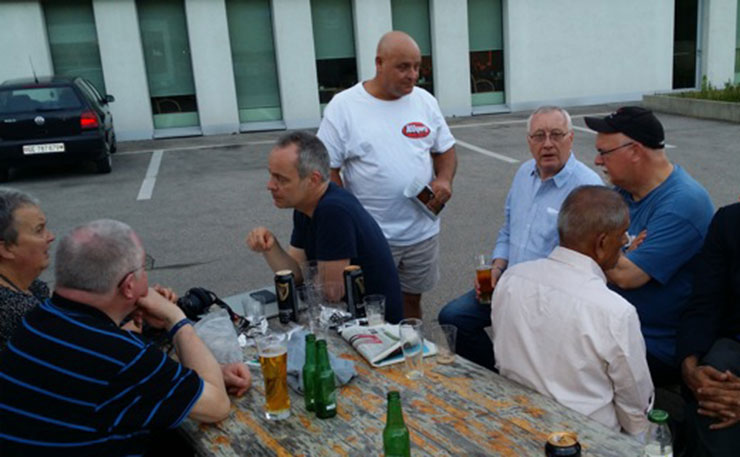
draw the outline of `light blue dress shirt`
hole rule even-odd
[[[540,177],[534,159],[525,162],[516,173],[506,200],[505,209],[505,223],[501,228],[491,258],[507,259],[509,266],[525,261],[547,257],[558,244],[557,221],[559,210],[564,200],[574,188],[584,185],[603,185],[601,178],[592,170],[575,158],[572,152],[564,167],[554,176],[543,181]]]

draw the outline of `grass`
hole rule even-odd
[[[674,96],[685,98],[689,98],[719,101],[740,103],[740,84],[734,84],[730,82],[725,83],[725,85],[722,89],[714,87],[711,83],[708,82],[706,76],[703,79],[701,89],[698,91],[685,92],[674,94]]]

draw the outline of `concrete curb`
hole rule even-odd
[[[684,98],[666,95],[643,95],[643,106],[656,111],[700,118],[720,120],[737,123],[740,123],[740,103]]]

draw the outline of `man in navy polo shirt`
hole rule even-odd
[[[76,228],[59,243],[56,254],[55,291],[53,297],[28,313],[0,357],[0,446],[3,457],[44,455],[67,456],[140,456],[147,450],[150,432],[174,428],[187,416],[203,422],[218,422],[228,416],[230,405],[219,365],[178,307],[148,286],[144,251],[138,237],[128,225],[112,220],[98,220]],[[118,327],[124,318],[137,309],[142,312],[144,320],[154,327],[167,329],[181,363],[176,362],[156,347],[142,340],[138,335]]]
[[[598,133],[596,140],[597,155],[594,164],[600,166],[626,202],[630,212],[630,225],[628,231],[629,238],[644,237],[644,241],[635,249],[622,254],[616,267],[606,272],[613,289],[636,307],[647,348],[647,358],[655,387],[680,383],[679,362],[676,358],[676,339],[681,315],[689,301],[692,290],[692,261],[700,250],[715,208],[706,190],[681,167],[670,162],[666,156],[663,126],[651,111],[638,107],[623,107],[605,118],[585,117],[585,123]]]
[[[280,138],[268,157],[270,178],[267,186],[278,208],[293,208],[293,230],[288,251],[283,249],[273,234],[266,227],[257,227],[249,233],[246,240],[249,248],[262,254],[273,271],[289,269],[295,273],[297,282],[303,281],[299,265],[307,260],[318,260],[319,275],[324,285],[324,291],[330,300],[340,300],[344,294],[343,279],[344,268],[349,265],[359,265],[363,271],[367,293],[383,294],[386,298],[386,320],[394,324],[404,317],[398,275],[389,246],[379,226],[354,196],[330,181],[329,156],[322,142],[314,135],[304,132],[293,132]]]

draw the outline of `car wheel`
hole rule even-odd
[[[110,153],[103,158],[95,161],[95,165],[97,173],[102,174],[106,174],[112,172],[112,159]]]
[[[117,142],[116,138],[115,133],[112,133],[111,138],[111,144],[109,149],[111,154],[117,152]]]

